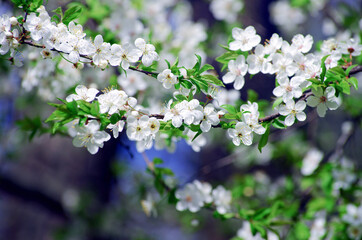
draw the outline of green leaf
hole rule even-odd
[[[34,12],[43,4],[43,0],[32,0],[32,4],[31,2],[29,9],[30,12]]]
[[[224,88],[224,85],[222,81],[215,76],[213,75],[201,75],[201,79],[207,82],[218,86],[223,86]]]
[[[200,129],[196,134],[191,141],[192,142],[199,136],[203,133]]]
[[[255,91],[251,89],[248,89],[247,93],[248,95],[248,101],[252,102],[256,102],[258,99],[258,93]]]
[[[347,81],[343,81],[341,82],[336,86],[339,86],[343,93],[344,93],[349,95],[350,93],[350,86]]]
[[[58,8],[52,11],[53,12],[57,14],[62,18],[63,18],[63,12],[61,7],[58,7]]]
[[[54,15],[51,17],[51,21],[57,23],[57,24],[61,22],[61,19],[58,17],[60,16]]]
[[[290,3],[292,7],[300,8],[301,7],[307,7],[310,2],[310,0],[290,0]]]
[[[188,100],[186,96],[179,94],[174,97],[179,101],[183,101],[186,100],[187,101]]]
[[[346,69],[345,74],[346,72],[346,76],[349,76],[350,71],[355,67],[359,65],[357,64],[353,65],[352,65]]]
[[[299,223],[296,223],[294,230],[295,235],[298,240],[307,240],[310,236],[309,228],[308,227],[305,223],[301,222],[297,222]]]
[[[199,72],[200,74],[204,72],[209,70],[213,70],[215,68],[213,66],[209,64],[206,64],[202,67],[201,68]]]
[[[283,102],[283,98],[281,97],[279,98],[277,98],[274,102],[272,108],[274,109],[278,106]]]
[[[119,87],[118,82],[117,76],[114,74],[109,78],[109,84],[111,88],[117,88]]]
[[[284,124],[277,119],[274,119],[272,123],[273,126],[278,129],[285,129],[286,127]]]
[[[226,104],[222,105],[220,107],[225,109],[226,110],[231,114],[236,114],[237,112],[236,108],[232,105]]]
[[[320,78],[323,83],[325,78],[326,72],[326,68],[325,63],[326,59],[331,55],[327,55],[323,57],[321,61],[322,73],[321,71]]]
[[[100,112],[99,102],[97,101],[93,101],[91,107],[90,111],[91,115],[95,116],[99,116]]]
[[[266,129],[265,133],[261,136],[258,146],[258,150],[261,152],[262,152],[262,148],[266,146],[268,142],[268,139],[270,131],[270,125],[269,123],[266,127]]]
[[[70,22],[79,17],[79,16],[82,12],[83,11],[83,7],[82,6],[77,4],[78,5],[75,5],[66,10],[64,14],[63,23],[66,25],[68,25]]]
[[[115,113],[110,117],[111,124],[116,124],[121,118],[121,116],[119,114]]]
[[[267,232],[265,228],[264,228],[262,223],[260,222],[254,221],[250,221],[250,226],[252,233],[254,236],[259,232],[262,238],[263,236],[264,240],[267,236]]]
[[[176,189],[171,189],[173,190],[169,191],[168,196],[168,203],[171,204],[176,204],[178,200],[175,195]]]
[[[70,113],[74,115],[77,115],[78,113],[78,106],[76,101],[74,100],[70,102],[68,102],[67,101],[66,106]]]
[[[153,159],[154,166],[155,165],[163,164],[164,162],[161,158],[157,158],[157,157]]]
[[[200,55],[195,54],[196,58],[197,56],[197,61],[193,68],[191,68],[197,72],[199,72],[201,64],[201,62],[202,60]]]
[[[351,77],[346,80],[349,82],[357,91],[358,89],[358,82],[357,78],[353,77]]]

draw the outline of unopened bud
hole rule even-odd
[[[74,64],[73,63],[73,67],[76,69],[81,70],[84,68],[84,64],[79,62]]]
[[[11,25],[13,26],[18,25],[18,21],[17,18],[13,17],[11,17],[10,20]]]
[[[100,61],[98,66],[103,70],[108,66],[108,62],[106,60],[102,60]]]

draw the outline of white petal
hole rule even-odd
[[[102,35],[97,35],[94,40],[94,45],[98,48],[102,45],[103,41],[103,39]]]
[[[317,108],[317,112],[320,117],[324,117],[326,113],[327,108],[325,104],[323,103],[322,103],[318,105]]]
[[[202,123],[200,125],[200,129],[204,132],[209,132],[209,131],[211,128],[211,124],[207,121],[202,121]]]
[[[236,78],[235,74],[231,73],[233,72],[229,72],[225,74],[222,79],[225,84],[228,84],[234,82],[235,78]]]
[[[236,90],[240,90],[244,85],[245,83],[244,78],[243,76],[239,76],[237,77],[236,78],[234,84],[235,85],[233,85]]]
[[[288,127],[289,126],[293,125],[295,121],[295,117],[294,114],[292,114],[288,115],[285,119],[285,123]]]
[[[320,98],[314,96],[310,96],[307,100],[307,105],[311,107],[315,107],[321,103],[320,100]]]
[[[296,119],[297,117],[298,121],[305,121],[306,119],[306,114],[304,112],[300,112],[296,114]]]
[[[241,49],[242,45],[243,44],[239,41],[232,41],[234,42],[230,42],[229,45],[230,50],[235,51],[239,49]]]

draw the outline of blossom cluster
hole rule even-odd
[[[307,105],[313,107],[317,107],[317,112],[320,117],[324,117],[327,109],[333,110],[337,109],[340,103],[336,96],[336,92],[334,86],[328,86],[325,90],[320,87],[312,88],[313,96],[309,97],[306,103],[304,99],[300,99],[303,95],[303,91],[312,85],[311,78],[321,82],[320,76],[322,72],[321,63],[325,66],[326,70],[336,67],[343,54],[354,56],[360,55],[362,49],[362,45],[352,39],[342,42],[331,39],[324,41],[321,46],[321,52],[316,54],[308,53],[311,49],[313,44],[313,39],[311,35],[304,36],[300,34],[295,35],[292,39],[291,44],[284,40],[277,34],[273,34],[265,45],[260,44],[261,38],[256,32],[254,27],[250,26],[244,29],[234,28],[232,32],[233,40],[229,44],[230,51],[240,51],[245,52],[254,49],[254,53],[247,56],[239,55],[236,60],[230,60],[228,63],[229,72],[224,75],[222,79],[226,84],[234,82],[234,88],[238,90],[242,88],[245,82],[244,77],[247,73],[252,74],[256,74],[260,72],[264,74],[276,74],[277,85],[273,91],[274,96],[282,99],[283,104],[278,107],[279,115],[286,116],[285,121],[286,126],[291,126],[296,120],[303,121],[307,118],[303,111]],[[248,130],[243,130],[243,135],[247,134]],[[242,126],[239,124],[238,128],[240,133]]]
[[[221,214],[224,214],[230,211],[230,206],[232,199],[231,192],[227,190],[222,186],[220,185],[213,190],[212,187],[209,183],[205,182],[201,182],[196,180],[191,183],[186,184],[182,189],[178,189],[175,194],[176,198],[180,200],[176,203],[176,209],[180,211],[188,210],[192,212],[196,212],[200,210],[206,204],[211,204],[215,206],[217,211]]]
[[[183,123],[189,125],[200,125],[201,132],[207,132],[212,128],[210,126],[219,124],[219,116],[211,103],[203,107],[198,100],[194,99],[190,101],[185,100],[175,104],[174,108],[165,108],[165,115],[159,115],[157,118],[150,114],[145,113],[146,110],[142,110],[141,106],[137,105],[137,100],[133,97],[128,96],[124,91],[115,89],[106,90],[102,93],[98,90],[94,88],[88,88],[82,85],[78,85],[75,90],[75,94],[69,95],[66,99],[67,102],[82,100],[88,102],[98,101],[99,107],[99,114],[105,114],[110,117],[114,114],[124,111],[123,118],[114,124],[108,124],[107,128],[113,132],[114,139],[118,137],[119,133],[123,131],[125,124],[127,128],[126,132],[129,139],[133,141],[137,141],[137,149],[141,152],[152,147],[154,141],[162,141],[162,135],[158,133],[160,129],[161,122],[170,122],[176,128],[180,128]],[[86,146],[87,148],[94,143],[97,151],[89,151],[93,154],[97,152],[99,147],[104,146],[97,142],[97,135],[92,134],[92,137],[88,136],[88,141],[78,142],[74,146]],[[76,127],[76,132],[93,132],[99,130],[100,125],[99,122],[95,131],[93,127],[98,122],[93,120],[91,128],[88,126],[90,122],[83,127]],[[185,134],[192,138],[192,131],[185,130]],[[102,143],[110,139],[101,136]],[[70,134],[76,137],[77,134]],[[205,143],[200,143],[202,147]],[[195,147],[198,145],[195,143]]]
[[[343,215],[342,220],[344,222],[350,225],[349,226],[347,230],[348,236],[352,239],[360,239],[362,236],[362,205],[357,206],[353,204],[348,204],[346,207],[346,214]]]
[[[264,134],[266,130],[259,122],[259,117],[258,104],[254,102],[255,103],[248,102],[248,104],[245,104],[240,107],[240,112],[244,112],[242,116],[242,121],[237,122],[234,129],[232,128],[228,129],[228,134],[230,138],[232,138],[233,143],[238,146],[242,143],[248,146],[252,144],[253,136],[253,132],[259,135]]]
[[[130,43],[118,44],[111,44],[103,41],[103,38],[100,34],[95,37],[94,42],[86,38],[86,33],[83,33],[83,26],[72,21],[67,26],[62,23],[55,24],[51,19],[48,13],[42,5],[35,13],[30,13],[25,22],[24,27],[30,34],[31,39],[34,41],[29,44],[38,44],[45,49],[42,50],[44,58],[51,57],[51,50],[55,50],[58,52],[68,54],[68,60],[76,65],[82,60],[90,60],[97,66],[104,69],[110,64],[112,66],[122,66],[123,69],[128,69],[131,63],[135,63],[141,58],[142,63],[146,66],[150,66],[153,61],[159,60],[159,56],[155,51],[155,47],[151,44],[147,44],[145,40],[141,38],[136,39],[134,48]],[[19,37],[19,32],[15,29],[12,34],[10,31],[10,19],[7,17],[2,17],[2,23],[4,26],[1,31],[0,35],[5,37],[1,41],[2,49],[1,54],[4,55],[11,49],[16,49],[19,45],[16,41]]]

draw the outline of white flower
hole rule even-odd
[[[211,128],[211,125],[215,126],[219,124],[220,121],[217,113],[215,110],[214,106],[211,104],[209,104],[205,106],[203,110],[204,116],[204,117],[200,125],[200,129],[204,132],[208,132]]]
[[[292,47],[295,47],[298,51],[302,53],[306,53],[309,52],[313,44],[313,37],[310,35],[304,36],[300,34],[296,34],[292,39]]]
[[[147,88],[147,84],[144,80],[142,75],[136,72],[128,72],[130,73],[120,75],[117,80],[118,83],[122,88],[129,96],[133,96],[139,91],[143,91]]]
[[[282,47],[283,39],[277,34],[275,32],[269,40],[268,44],[265,45],[264,53],[267,54],[273,54]]]
[[[51,24],[49,16],[46,14],[39,14],[39,16],[38,17],[35,13],[31,13],[28,17],[27,20],[24,25],[24,28],[30,32],[30,35],[34,41],[38,41],[42,39],[45,34],[45,33],[49,31],[49,27]]]
[[[228,129],[228,134],[232,139],[233,143],[237,146],[239,146],[242,141],[244,145],[250,146],[252,143],[252,131],[248,125],[245,125],[247,124],[243,122],[239,122],[235,125],[235,129],[231,128]]]
[[[306,155],[303,159],[302,165],[301,172],[304,176],[308,176],[310,175],[316,170],[324,156],[323,152],[322,152],[315,148],[313,148],[309,150]]]
[[[124,110],[125,109],[124,105],[127,104],[127,96],[125,92],[124,91],[116,90],[112,90],[110,91],[105,93],[97,97],[100,107],[100,113],[104,113],[109,112],[107,113],[111,115],[113,114],[120,110]]]
[[[248,221],[244,221],[243,223],[243,227],[238,230],[237,232],[237,236],[242,239],[245,240],[262,240],[265,239],[260,236],[260,233],[258,233],[254,236],[251,230],[250,224]],[[268,230],[267,235],[268,236],[267,240],[278,240],[279,238],[276,234]]]
[[[352,204],[348,204],[346,207],[347,212],[346,213],[342,218],[343,221],[348,223],[351,225],[355,226],[362,225],[362,205],[361,205],[358,207]]]
[[[109,124],[107,127],[107,129],[111,129],[113,133],[113,137],[116,138],[118,138],[119,134],[119,132],[122,132],[124,128],[125,122],[121,120],[116,123],[114,124]]]
[[[48,50],[50,49],[44,48],[41,52],[41,57],[42,55],[43,59],[52,59],[53,55],[52,51]]]
[[[86,35],[87,34],[83,32],[83,28],[81,24],[75,24],[74,20],[73,22],[72,20],[68,25],[69,32],[73,35],[79,39],[83,39]]]
[[[258,104],[255,102],[251,103],[249,100],[247,104],[245,104],[241,105],[240,109],[241,113],[243,111],[249,112],[252,116],[251,116],[252,118],[257,119],[259,117]]]
[[[141,205],[143,210],[148,217],[150,217],[152,215],[156,217],[157,215],[156,203],[151,194],[148,193],[146,199],[142,200],[141,201]]]
[[[308,240],[320,240],[325,235],[326,231],[326,226],[325,228],[326,223],[326,219],[323,217],[320,217],[316,218],[311,227],[310,234],[310,236]]]
[[[341,53],[337,52],[334,52],[328,56],[325,61],[325,65],[327,69],[329,69],[337,66],[338,65],[338,61],[340,60],[342,56]]]
[[[152,118],[149,118],[148,125],[149,131],[150,129],[150,134],[156,135],[155,134],[159,131],[160,125],[160,124],[159,120],[154,117],[150,117]]]
[[[356,175],[354,174],[353,174],[352,170],[344,168],[340,169],[337,169],[333,170],[333,175],[334,181],[333,188],[335,191],[339,191],[341,189],[348,189],[356,179]]]
[[[68,42],[62,42],[62,43],[59,48],[62,51],[69,54],[69,60],[73,63],[77,63],[80,59],[80,55],[90,55],[94,53],[95,51],[95,47],[88,41],[84,39],[81,39],[73,35],[69,35],[67,41]]]
[[[204,114],[203,113],[202,107],[197,99],[192,99],[192,100],[188,102],[189,101],[184,100],[185,106],[181,111],[180,113],[183,118],[185,123],[189,125],[194,124],[199,124],[199,123],[203,118]]]
[[[285,119],[285,124],[288,126],[290,126],[294,124],[296,117],[298,120],[299,121],[304,121],[306,118],[306,114],[302,111],[304,110],[306,106],[306,102],[304,101],[299,101],[296,103],[292,100],[288,100],[285,105],[281,105],[279,108],[279,113],[284,116],[288,116]]]
[[[141,38],[137,38],[135,41],[135,46],[142,51],[142,63],[147,67],[151,65],[153,61],[158,61],[159,59],[159,57],[155,49],[154,45],[150,44],[146,44],[145,40]]]
[[[151,132],[149,126],[149,117],[146,115],[144,115],[138,120],[134,117],[133,116],[129,116],[126,121],[127,123],[127,135],[130,140],[139,141],[143,140],[148,136],[149,136]]]
[[[362,224],[358,225],[360,226],[349,226],[347,230],[348,236],[352,239],[357,239],[355,240],[361,239],[362,233]]]
[[[110,43],[103,42],[103,38],[101,35],[97,35],[94,40],[95,52],[95,53],[92,58],[94,63],[98,66],[105,62],[107,65],[107,62],[109,58],[111,46]]]
[[[70,102],[74,100],[76,101],[79,100],[83,100],[89,102],[93,101],[94,100],[96,95],[99,91],[97,89],[93,88],[88,88],[82,85],[78,85],[75,89],[76,94],[72,94],[67,97],[65,101]]]
[[[298,98],[301,97],[302,93],[302,89],[300,87],[301,83],[302,83],[306,80],[302,77],[298,77],[300,76],[293,77],[289,82],[289,78],[285,76],[286,77],[282,77],[278,78],[278,82],[280,85],[276,87],[273,91],[273,94],[278,97],[283,97],[283,101],[286,102],[294,98]]]
[[[210,5],[210,9],[212,13],[217,20],[226,20],[224,21],[231,23],[236,21],[237,15],[243,7],[243,2],[239,0],[213,0]]]
[[[183,211],[188,209],[192,212],[196,212],[199,211],[202,206],[204,206],[204,197],[200,191],[198,189],[195,184],[189,183],[182,189],[178,189],[175,193],[176,198],[180,200],[176,203],[176,209],[179,211]]]
[[[177,128],[178,128],[182,125],[183,117],[181,116],[181,112],[185,107],[186,109],[187,101],[184,101],[180,103],[178,103],[172,108],[171,109],[172,100],[170,100],[164,116],[164,121],[172,120],[172,125]]]
[[[65,24],[61,23],[60,22],[57,26],[53,25],[50,25],[49,27],[49,31],[45,32],[45,33],[43,36],[43,43],[46,47],[46,48],[50,49],[54,48],[58,50],[61,50],[61,43],[67,41],[68,35],[70,35]]]
[[[212,191],[213,202],[216,206],[216,209],[220,214],[224,214],[230,211],[230,205],[232,200],[231,191],[226,190],[223,186],[220,185]]]
[[[122,68],[126,70],[129,68],[131,62],[132,63],[137,62],[140,57],[142,54],[141,50],[132,47],[130,44],[127,43],[122,45],[117,44],[113,44],[111,47],[111,56],[109,60],[110,65],[114,66],[118,66],[121,64]]]
[[[165,69],[164,71],[159,74],[158,75],[157,77],[158,81],[162,82],[164,87],[164,88],[169,89],[175,84],[178,82],[177,76],[176,76],[172,73],[170,69]]]
[[[264,134],[266,130],[258,121],[258,117],[256,117],[251,113],[244,113],[242,117],[243,117],[243,121],[249,126],[252,131],[259,135],[260,135]]]
[[[228,66],[229,72],[223,76],[222,81],[226,84],[234,82],[234,89],[239,90],[244,86],[245,82],[244,77],[247,71],[248,67],[248,66],[245,62],[245,56],[241,55],[235,60],[233,60],[229,61]]]
[[[232,31],[232,35],[235,40],[236,41],[231,42],[229,45],[230,50],[237,51],[235,50],[247,51],[251,50],[254,47],[259,44],[261,40],[260,36],[256,34],[256,29],[252,26],[248,26],[245,30],[238,28],[233,28]]]
[[[276,72],[278,76],[282,76],[286,74],[289,76],[291,76],[295,74],[298,70],[298,66],[297,65],[293,60],[292,55],[288,54],[274,53],[272,59],[273,67],[273,71],[271,72]]]
[[[276,1],[271,4],[270,5],[270,12],[272,21],[277,25],[281,26],[283,28],[287,31],[291,31],[295,29],[297,25],[302,23],[305,21],[306,17],[302,10],[302,9],[296,7],[292,7],[289,2],[290,1]]]
[[[270,62],[271,58],[270,55],[267,59],[266,57],[265,59],[264,46],[261,45],[259,43],[255,49],[255,53],[248,56],[247,59],[247,63],[249,64],[249,68],[248,70],[250,74],[255,74],[261,71],[264,74],[270,73],[272,70],[272,66]]]
[[[323,90],[320,86],[316,89],[313,88],[312,91],[314,95],[315,96],[310,96],[307,100],[307,105],[313,107],[317,107],[317,112],[320,117],[324,117],[327,109],[334,110],[338,108],[339,104],[337,99],[335,95],[335,89],[331,86],[328,86],[323,94]]]
[[[349,54],[353,56],[359,56],[361,54],[362,50],[362,46],[359,42],[354,39],[349,39],[347,42],[343,43],[341,43],[340,48],[343,54]]]
[[[194,132],[187,128],[186,128],[184,132],[182,133],[188,137],[186,141],[186,143],[192,147],[193,151],[198,152],[200,152],[201,148],[206,145],[207,141],[207,140],[202,134],[197,136],[198,137],[194,139],[195,135],[196,137],[197,132]]]
[[[194,180],[193,183],[196,187],[201,193],[203,197],[203,201],[206,203],[211,203],[213,200],[212,195],[211,197],[212,187],[209,183],[205,182],[201,182],[197,180]]]
[[[110,135],[107,133],[103,131],[99,131],[100,125],[97,120],[92,120],[86,125],[82,126],[76,125],[75,128],[77,132],[77,134],[73,140],[73,145],[76,147],[81,147],[85,146],[90,153],[94,154],[98,152],[99,147],[103,148],[103,142],[107,141],[110,139]]]
[[[217,94],[215,98],[213,103],[218,107],[219,106],[226,104],[234,105],[236,100],[240,99],[240,91],[234,90],[235,89],[229,90],[224,89],[226,88],[220,88],[222,89],[217,89]]]

